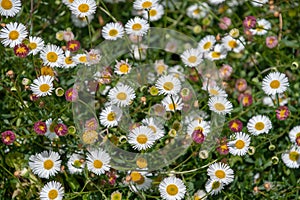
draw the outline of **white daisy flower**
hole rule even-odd
[[[268,31],[269,30],[271,29],[271,23],[268,21],[264,19],[258,19],[257,22],[256,27],[254,29],[250,29],[250,32],[254,35],[265,35]]]
[[[175,77],[182,81],[186,80],[185,79],[184,69],[183,67],[179,65],[174,65],[176,66],[169,67],[167,73],[174,76]]]
[[[201,52],[205,53],[203,52],[209,52],[214,46],[214,45],[216,42],[215,36],[211,35],[208,35],[206,36],[200,40],[200,42],[198,44],[198,48]]]
[[[132,34],[138,36],[142,36],[146,34],[149,28],[149,24],[146,20],[139,17],[135,17],[135,18],[129,20],[125,25],[125,30],[128,35]]]
[[[234,133],[231,137],[231,141],[228,142],[229,152],[233,155],[243,156],[244,155],[247,153],[250,143],[251,139],[250,136],[245,133],[241,132],[237,132],[239,133]]]
[[[207,88],[207,92],[208,92],[210,97],[216,96],[217,98],[217,96],[220,97],[224,97],[226,98],[228,96],[225,90],[221,88],[218,86],[211,86],[213,87],[209,87]]]
[[[0,15],[7,17],[14,17],[21,9],[21,1],[19,0],[1,0],[0,7]]]
[[[124,60],[126,61],[122,60],[120,61],[116,61],[115,69],[114,72],[119,75],[122,75],[130,73],[130,72],[132,68],[131,64],[128,63],[128,59]]]
[[[187,16],[193,19],[197,19],[204,18],[209,12],[210,8],[208,4],[204,2],[199,2],[198,4],[194,4],[188,7],[187,10]]]
[[[222,43],[225,49],[227,49],[229,51],[234,51],[236,53],[240,53],[243,49],[244,51],[244,46],[241,42],[240,40],[244,40],[242,38],[238,39],[233,38],[233,37],[229,35],[222,38]]]
[[[0,34],[1,43],[6,47],[9,46],[10,48],[14,48],[16,45],[21,44],[23,40],[27,37],[28,33],[25,26],[22,23],[12,22],[8,24],[7,23],[5,27],[1,29]]]
[[[118,38],[122,38],[124,34],[124,29],[122,25],[120,23],[116,23],[110,22],[111,23],[107,23],[103,28],[102,31],[102,35],[104,39],[109,40],[117,40]]]
[[[248,131],[252,134],[256,136],[261,134],[264,133],[268,133],[272,127],[272,124],[270,120],[267,116],[263,115],[257,115],[255,116],[254,116],[248,121],[247,126]]]
[[[131,179],[131,180],[133,183],[130,188],[133,192],[136,192],[148,190],[151,187],[152,181],[153,180],[147,177],[146,178],[146,173],[142,172],[134,171],[132,171],[130,175]]]
[[[180,80],[172,75],[165,75],[163,76],[162,76],[157,80],[155,85],[159,90],[159,94],[170,95],[174,95],[178,94],[181,88],[181,84]]]
[[[224,163],[219,162],[217,163],[212,164],[208,167],[207,171],[208,177],[209,175],[212,180],[217,180],[227,185],[233,181],[234,179],[234,173],[232,169],[228,165]]]
[[[163,73],[167,71],[168,67],[169,66],[165,64],[164,61],[165,60],[156,60],[154,64],[154,68],[158,75],[162,75]]]
[[[185,50],[181,55],[181,58],[183,62],[186,66],[193,67],[197,67],[203,60],[202,58],[203,56],[199,49],[192,48],[192,49]]]
[[[211,111],[216,112],[218,114],[222,114],[224,115],[230,113],[233,109],[232,103],[229,101],[224,97],[214,96],[215,97],[210,97],[208,104]]]
[[[97,6],[95,0],[74,0],[72,4],[70,5],[70,9],[73,15],[74,15],[78,17],[84,17],[89,16],[95,13],[96,11]]]
[[[82,172],[84,168],[84,162],[81,161],[85,159],[84,158],[82,155],[74,153],[74,155],[73,153],[69,159],[68,158],[67,166],[69,170],[70,174],[78,174],[82,173]]]
[[[94,18],[94,17],[93,13],[92,15],[89,15],[85,17],[79,17],[75,15],[72,14],[71,19],[74,25],[75,26],[81,28],[85,27],[88,25],[88,21],[90,24]]]
[[[33,79],[33,83],[30,86],[31,91],[32,89],[33,94],[37,95],[39,97],[44,96],[51,95],[53,90],[54,90],[53,86],[53,82],[54,78],[51,76],[47,75],[45,76],[41,76],[34,80]]]
[[[43,39],[39,37],[35,37],[29,36],[29,42],[28,46],[30,50],[29,53],[30,54],[36,55],[37,54],[44,48],[44,43]]]
[[[154,118],[152,117],[148,118],[142,120],[142,124],[148,127],[149,128],[153,131],[153,135],[155,136],[155,140],[157,140],[161,138],[165,135],[165,133],[163,125]]]
[[[296,143],[296,139],[300,137],[300,126],[295,126],[294,128],[290,130],[289,135],[290,140],[292,143]]]
[[[87,155],[87,159],[86,163],[88,170],[98,175],[104,174],[107,170],[108,172],[110,168],[109,162],[110,163],[111,158],[109,154],[105,151],[103,149],[99,148],[100,149],[93,149],[89,151]]]
[[[62,67],[65,68],[72,68],[76,66],[77,65],[75,61],[73,59],[71,55],[70,51],[65,51],[64,62],[63,60]]]
[[[61,67],[64,58],[63,54],[63,50],[59,47],[55,45],[51,44],[50,45],[46,45],[41,51],[40,53],[40,57],[43,61],[44,65],[47,65],[51,67]]]
[[[52,118],[48,118],[50,119],[47,119],[45,123],[46,123],[47,129],[47,133],[46,131],[45,136],[51,140],[53,140],[53,139],[58,137],[54,130],[54,125],[56,125],[52,123]]]
[[[137,10],[148,9],[148,10],[150,9],[157,4],[158,0],[135,0],[133,4],[133,8]]]
[[[212,61],[217,60],[225,59],[227,55],[227,51],[222,44],[216,44],[214,47],[213,51],[207,52],[205,55],[206,58]]]
[[[136,97],[134,89],[127,85],[125,85],[121,83],[122,84],[119,84],[109,91],[109,92],[108,96],[111,101],[113,104],[117,104],[120,107],[124,107],[130,105],[134,98]]]
[[[290,168],[299,168],[300,166],[300,148],[296,146],[293,146],[291,149],[284,153],[283,153],[281,157],[285,165]]]
[[[204,136],[208,136],[207,135],[210,131],[210,127],[209,123],[203,120],[199,119],[194,119],[193,121],[189,122],[187,130],[187,134],[191,136],[192,136],[193,132],[199,130],[202,132]]]
[[[206,192],[212,195],[215,195],[221,192],[222,189],[224,189],[224,185],[221,181],[217,180],[210,179],[206,182],[205,187]]]
[[[256,0],[254,1],[250,1],[251,4],[256,7],[261,7],[269,1],[267,0]]]
[[[286,91],[289,86],[289,84],[287,76],[285,74],[278,72],[273,72],[269,74],[263,79],[262,86],[262,88],[267,95],[271,95],[280,94]]]
[[[52,176],[53,176],[59,172],[60,170],[61,163],[60,156],[57,152],[49,151],[43,151],[42,153],[38,153],[29,157],[29,165],[32,170],[33,173],[37,175],[41,178],[45,178],[47,179]]]
[[[73,60],[78,64],[90,65],[89,64],[89,63],[87,59],[87,55],[85,54],[78,54],[74,56],[73,55]]]
[[[134,147],[132,148],[139,150],[137,151],[145,150],[149,148],[151,148],[155,141],[155,137],[153,132],[152,129],[147,126],[141,126],[134,128],[128,135],[128,142]]]
[[[209,195],[203,190],[199,190],[194,194],[193,198],[194,196],[194,200],[206,200],[207,199],[207,195]]]
[[[55,181],[51,181],[46,184],[45,184],[40,193],[40,200],[62,200],[64,195],[64,189],[61,183]]]
[[[169,95],[165,97],[162,101],[163,106],[165,107],[166,111],[170,111],[175,112],[175,110],[182,110],[183,107],[182,98],[178,96],[169,96]]]
[[[168,177],[163,179],[159,185],[160,196],[164,199],[167,200],[179,200],[184,199],[184,198],[186,191],[186,187],[181,179],[180,179],[173,176],[172,177]]]
[[[152,7],[149,11],[143,10],[143,18],[147,20],[148,20],[148,12],[150,17],[150,19],[149,17],[150,21],[156,21],[160,19],[161,19],[164,14],[164,7],[162,5],[158,4],[154,6],[152,6]]]
[[[70,8],[71,6],[74,1],[75,0],[62,0],[62,4],[63,3]]]
[[[221,3],[225,1],[226,0],[208,0],[209,2],[210,3],[214,5],[220,4]]]
[[[100,123],[104,126],[109,128],[112,127],[117,126],[120,119],[121,119],[122,115],[122,110],[115,106],[108,106],[110,107],[106,107],[100,114]]]

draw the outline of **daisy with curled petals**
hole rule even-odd
[[[72,154],[67,163],[67,164],[70,174],[79,174],[83,171],[84,167],[84,157],[79,154],[73,153],[75,154]]]
[[[289,135],[290,141],[293,143],[297,143],[300,147],[300,126],[295,126],[294,128],[290,130]]]
[[[213,47],[215,48],[211,51],[206,53],[205,56],[208,59],[212,61],[217,60],[225,59],[227,55],[227,51],[222,44],[217,44]]]
[[[229,101],[224,97],[215,96],[210,98],[208,103],[210,110],[217,113],[218,114],[222,114],[224,115],[230,113],[233,109],[232,103]]]
[[[61,163],[60,156],[57,152],[49,151],[43,151],[42,153],[34,154],[36,155],[31,155],[29,159],[29,165],[32,170],[33,173],[37,175],[41,178],[45,178],[47,179],[52,176],[54,176],[57,172],[61,171],[60,170]]]
[[[136,97],[135,92],[130,86],[122,84],[119,84],[109,91],[109,92],[108,96],[111,101],[113,104],[117,104],[120,107],[124,107],[129,105],[130,103],[131,105],[132,100]]]
[[[291,146],[293,147],[286,152],[281,155],[281,157],[285,165],[290,168],[299,168],[300,166],[300,148],[296,146]]]
[[[256,136],[261,134],[264,133],[268,133],[272,127],[272,124],[270,120],[267,116],[263,115],[256,115],[258,116],[254,116],[248,121],[247,126],[248,131],[252,134]]]
[[[98,175],[104,174],[107,170],[108,172],[110,168],[110,164],[109,164],[111,159],[110,155],[105,151],[103,149],[99,148],[100,149],[93,149],[89,151],[87,155],[87,159],[86,163],[88,170]]]
[[[200,42],[198,44],[198,49],[202,52],[209,52],[213,47],[216,42],[215,36],[211,35],[208,35],[206,36],[200,40]]]
[[[157,4],[158,0],[135,0],[133,6],[134,9],[139,10],[145,9],[149,10],[150,9]]]
[[[44,43],[43,39],[39,37],[35,37],[29,36],[29,42],[28,46],[30,50],[29,54],[31,54],[35,55],[39,53],[44,47]]]
[[[44,65],[47,65],[51,67],[61,67],[61,66],[63,62],[63,50],[59,47],[55,45],[51,44],[47,45],[46,45],[44,49],[42,49],[40,53],[40,57],[43,61]]]
[[[148,15],[149,13],[149,17],[150,21],[156,21],[160,19],[161,19],[164,14],[164,7],[162,5],[158,4],[156,5],[151,7],[151,9],[149,11],[145,10],[143,10],[143,18],[147,20],[148,19]]]
[[[110,22],[111,23],[107,23],[103,28],[102,31],[102,35],[104,39],[109,40],[117,40],[118,38],[122,38],[124,34],[124,29],[122,25],[120,23],[116,23]]]
[[[286,91],[289,86],[288,78],[287,77],[284,73],[277,72],[273,72],[269,74],[263,79],[262,86],[262,88],[267,95],[271,95],[280,94]]]
[[[234,178],[234,173],[232,169],[228,165],[224,163],[219,162],[217,163],[212,164],[208,167],[207,171],[208,177],[209,175],[212,180],[217,180],[226,185],[232,182]]]
[[[202,58],[203,56],[199,49],[192,48],[192,49],[185,50],[181,55],[181,58],[183,62],[186,66],[193,67],[195,67],[199,65],[203,60]]]
[[[187,133],[188,135],[192,136],[192,134],[196,131],[200,131],[204,136],[208,136],[207,135],[210,131],[210,127],[209,123],[203,120],[199,119],[196,119],[192,121],[188,124]]]
[[[186,191],[186,187],[181,179],[173,176],[172,177],[168,177],[163,179],[159,185],[160,196],[164,199],[167,200],[179,200],[184,199],[184,198]]]
[[[112,127],[117,126],[119,121],[122,116],[122,112],[121,109],[115,106],[111,106],[107,107],[101,112],[100,117],[100,123],[104,126],[109,128]]]
[[[153,133],[152,129],[147,126],[141,126],[134,128],[128,135],[128,141],[133,147],[133,149],[137,149],[138,151],[145,150],[149,148],[151,148],[155,141],[155,137]]]
[[[210,86],[207,88],[208,94],[209,92],[210,97],[216,96],[220,97],[224,97],[226,98],[228,96],[225,90],[221,88],[218,86]]]
[[[162,101],[163,106],[165,107],[166,111],[170,111],[175,112],[177,110],[181,111],[183,107],[182,98],[178,96],[169,96],[169,95],[165,97]]]
[[[130,72],[132,68],[131,64],[128,63],[128,59],[124,60],[126,61],[122,60],[120,61],[116,61],[115,69],[114,72],[119,75],[122,75],[130,73]]]
[[[228,142],[229,152],[233,155],[243,156],[244,155],[247,153],[250,143],[251,139],[250,136],[245,133],[241,132],[237,132],[231,136],[231,141]]]
[[[0,7],[0,15],[8,17],[14,17],[21,9],[21,1],[19,0],[1,0]]]
[[[95,0],[74,0],[72,4],[70,5],[70,9],[73,15],[77,16],[78,17],[85,18],[83,17],[89,16],[95,13],[96,11],[97,6]]]
[[[222,189],[224,189],[224,185],[221,181],[217,180],[210,179],[206,182],[205,187],[206,192],[212,195],[216,195],[221,192]]]
[[[181,84],[180,80],[172,75],[165,75],[163,76],[162,76],[157,80],[155,85],[159,90],[159,94],[170,95],[174,95],[178,94],[181,88]]]
[[[268,21],[264,19],[257,19],[256,27],[254,29],[250,29],[250,32],[254,35],[265,35],[268,31],[269,30],[271,29],[271,23]]]
[[[129,20],[125,25],[125,30],[128,35],[132,34],[136,36],[142,36],[146,34],[149,28],[149,24],[146,20],[139,17],[135,17],[135,18]]]
[[[28,33],[25,26],[23,24],[15,22],[12,22],[8,24],[7,23],[5,27],[1,29],[0,34],[1,43],[6,47],[9,46],[10,48],[14,48],[16,45],[21,44],[23,40],[27,37]]]
[[[163,126],[159,121],[152,117],[148,118],[142,120],[142,124],[149,127],[153,132],[154,137],[155,135],[155,140],[157,140],[163,137],[165,133]]]
[[[37,95],[39,97],[48,95],[52,95],[51,94],[54,89],[53,86],[53,82],[54,78],[51,76],[47,75],[45,76],[41,76],[34,80],[33,79],[33,83],[30,86],[31,91],[32,89],[33,94]]]
[[[64,195],[64,189],[61,183],[55,181],[51,181],[46,184],[45,184],[40,193],[40,200],[62,200]]]

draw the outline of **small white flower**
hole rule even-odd
[[[17,14],[18,14],[21,9],[21,1],[19,0],[1,0],[0,9],[0,15],[8,17],[13,17]]]
[[[147,126],[141,126],[137,127],[132,130],[131,131],[128,136],[128,142],[134,147],[132,148],[139,150],[137,151],[145,150],[149,148],[151,148],[155,141],[155,137],[153,133],[152,129]]]
[[[182,181],[181,179],[174,177],[170,177],[163,179],[159,185],[160,196],[164,199],[167,200],[179,200],[184,199],[184,198],[186,191],[186,187]]]
[[[240,132],[233,134],[231,137],[231,141],[228,142],[229,152],[233,155],[235,155],[242,156],[246,154],[249,148],[250,143],[251,139],[250,136],[242,132]]]
[[[191,49],[186,50],[181,54],[181,58],[183,62],[186,66],[193,67],[197,67],[203,60],[202,58],[203,56],[199,49],[195,49],[193,48]]]
[[[43,61],[44,65],[48,65],[51,67],[61,67],[64,61],[63,50],[59,47],[55,45],[51,44],[44,46],[44,50],[43,48],[40,53],[40,57]]]
[[[95,0],[74,0],[72,4],[70,5],[70,9],[73,15],[74,15],[78,17],[84,17],[89,16],[95,13],[96,11],[97,6]]]
[[[283,153],[281,157],[285,165],[290,168],[299,168],[300,166],[300,148],[296,146],[293,146],[292,148],[287,151],[288,152]]]
[[[135,18],[129,20],[125,25],[125,30],[127,34],[133,34],[137,36],[142,36],[146,34],[149,28],[149,24],[146,20],[139,17],[135,17]]]
[[[122,38],[124,34],[124,30],[123,26],[119,23],[115,23],[111,22],[112,23],[108,23],[103,27],[102,32],[102,37],[103,35],[104,39],[109,40],[117,40],[118,38]]]
[[[268,133],[272,127],[272,124],[270,120],[267,116],[263,115],[256,115],[258,116],[254,116],[248,121],[247,126],[247,128],[250,133],[254,135],[258,135],[264,133]]]
[[[165,97],[162,101],[163,106],[165,107],[166,111],[170,111],[175,112],[175,110],[182,110],[183,107],[182,98],[178,96],[169,96],[169,95]]]
[[[23,40],[27,37],[28,33],[25,26],[22,23],[12,22],[8,24],[7,23],[5,27],[1,29],[0,34],[1,43],[6,47],[9,46],[10,48],[14,48],[16,45],[21,44]]]
[[[53,86],[53,82],[54,78],[51,76],[47,75],[45,76],[41,76],[34,80],[32,84],[31,83],[30,88],[33,92],[33,94],[37,95],[39,97],[49,95],[51,95],[53,90],[54,90]]]
[[[103,149],[99,148],[100,149],[95,149],[89,150],[87,157],[87,162],[86,160],[88,170],[98,175],[104,174],[107,170],[108,172],[110,168],[110,164],[109,164],[111,159],[110,155],[105,151]]]
[[[45,184],[40,193],[40,199],[43,200],[62,200],[64,195],[64,189],[61,184],[61,183],[55,181],[51,181],[46,184]]]
[[[210,165],[207,171],[208,177],[209,175],[212,180],[217,180],[226,185],[227,185],[233,181],[234,177],[234,173],[232,169],[228,165],[224,163],[219,162]]]
[[[273,72],[269,74],[263,79],[262,86],[262,88],[267,95],[271,95],[280,94],[286,91],[289,86],[289,84],[287,76],[285,74],[278,72]]]
[[[271,23],[268,21],[264,19],[258,19],[257,22],[256,27],[254,29],[250,29],[250,32],[254,35],[265,35],[268,31],[269,30],[271,29]]]
[[[218,114],[222,114],[224,115],[230,113],[233,109],[232,103],[229,101],[224,97],[215,96],[210,98],[208,103],[210,110],[217,113]]]
[[[113,104],[117,104],[120,107],[124,107],[130,105],[133,100],[136,96],[134,90],[134,89],[127,85],[125,85],[121,83],[122,84],[119,84],[109,91],[109,92],[108,96],[111,101]]]
[[[163,75],[165,76],[161,76],[157,81],[155,85],[159,90],[159,94],[170,95],[174,95],[178,94],[181,88],[181,84],[180,80],[172,75]]]

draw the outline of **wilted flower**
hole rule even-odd
[[[278,120],[284,120],[289,116],[290,112],[287,106],[281,106],[277,108],[276,112],[276,116]]]
[[[217,141],[217,142],[219,145],[216,150],[222,155],[227,155],[229,153],[229,149],[226,137],[222,138],[218,140]]]
[[[198,129],[199,130],[194,130],[192,134],[192,137],[193,141],[199,144],[203,143],[205,139],[205,137],[202,131]]]
[[[228,79],[231,75],[233,70],[231,66],[227,64],[224,64],[219,70],[220,78],[224,79]]]
[[[78,97],[78,93],[76,89],[72,88],[69,88],[65,93],[65,97],[67,101],[72,102],[76,101]]]
[[[256,25],[256,18],[253,16],[248,16],[244,19],[243,24],[244,28],[247,29],[254,28]]]
[[[235,86],[236,89],[240,92],[242,92],[246,90],[247,88],[247,81],[245,79],[241,78],[237,80]]]
[[[88,130],[96,130],[98,127],[98,123],[96,119],[94,118],[90,118],[92,119],[87,120],[85,124],[85,128]]]
[[[58,123],[55,127],[54,129],[55,133],[59,136],[63,136],[67,134],[68,133],[68,129],[66,125],[62,123]]]
[[[47,131],[47,126],[45,122],[39,121],[35,123],[34,126],[34,130],[37,134],[42,135],[44,135]]]
[[[252,95],[247,93],[241,93],[238,97],[238,101],[245,107],[250,106],[253,102]]]
[[[227,30],[231,24],[231,19],[227,17],[224,17],[220,19],[219,26],[222,30]]]
[[[278,40],[276,36],[268,36],[266,39],[266,43],[267,47],[271,49],[276,47],[278,43]]]
[[[243,126],[242,122],[240,120],[236,119],[237,120],[233,120],[229,122],[229,127],[231,131],[236,132],[240,132],[242,130]]]

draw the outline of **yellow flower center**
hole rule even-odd
[[[83,13],[85,13],[89,11],[89,5],[84,3],[82,5],[81,3],[78,7],[78,10]]]
[[[6,142],[9,142],[11,140],[10,136],[6,136],[5,139]]]
[[[218,181],[214,181],[212,185],[212,189],[218,189],[220,186],[220,182]]]
[[[228,42],[229,47],[232,48],[232,49],[237,47],[237,42],[233,40],[232,40]]]
[[[30,42],[28,46],[29,48],[29,49],[33,50],[37,48],[37,44],[33,42],[31,42],[31,44]]]
[[[78,44],[74,43],[70,43],[69,45],[69,49],[76,49],[78,46]]]
[[[132,25],[132,29],[135,31],[139,31],[142,27],[142,25],[137,23]]]
[[[143,158],[142,159],[141,157],[137,159],[136,164],[139,168],[146,168],[148,164],[147,165],[147,160]]]
[[[214,108],[218,111],[224,111],[225,110],[225,106],[221,103],[216,103],[214,106]]]
[[[117,35],[118,33],[119,32],[115,29],[111,29],[111,31],[110,29],[108,35],[113,37]]]
[[[151,7],[152,6],[152,2],[150,1],[146,1],[142,3],[142,5],[143,9],[147,9]]]
[[[149,125],[148,127],[154,132],[152,133],[156,133],[156,128],[153,126]]]
[[[140,185],[144,183],[145,181],[145,180],[144,176],[141,176],[140,180],[136,181],[136,184]]]
[[[83,63],[87,62],[87,60],[86,56],[81,56],[80,58],[79,56],[79,61]]]
[[[20,54],[28,52],[27,51],[25,47],[21,47],[21,46],[16,49],[16,54]]]
[[[40,125],[38,126],[40,130],[44,131],[45,129],[46,128],[42,125]]]
[[[48,198],[52,200],[57,198],[58,196],[58,191],[55,189],[51,189],[48,193]]]
[[[135,182],[139,181],[142,177],[143,176],[139,173],[140,172],[135,171],[131,172],[130,176],[132,181]]]
[[[153,17],[157,15],[157,11],[155,9],[151,9],[149,12],[150,16]]]
[[[291,160],[295,162],[298,161],[299,157],[299,153],[295,151],[291,151],[289,154],[290,161]]]
[[[165,82],[163,86],[164,89],[168,91],[172,90],[174,88],[174,84],[171,82]]]
[[[80,167],[82,163],[81,164],[80,160],[75,160],[73,164],[76,168],[79,168]]]
[[[65,59],[65,63],[68,64],[72,64],[73,62],[72,58],[70,57],[66,57]]]
[[[10,10],[13,6],[13,5],[11,1],[12,0],[2,0],[1,5],[2,8],[6,10]]]
[[[120,72],[124,73],[128,73],[129,71],[129,66],[126,64],[121,64],[119,68]]]
[[[102,168],[103,164],[102,161],[98,160],[94,160],[93,164],[96,169],[98,169]]]
[[[237,130],[239,126],[238,123],[234,122],[233,122],[231,126],[231,128],[236,129]]]
[[[9,39],[14,40],[18,39],[19,37],[19,32],[15,30],[11,31],[10,31],[9,35]]]
[[[110,112],[107,116],[107,120],[110,121],[114,121],[116,118],[116,114],[114,112]]]
[[[179,190],[177,186],[174,184],[169,184],[166,189],[166,191],[169,195],[173,196],[177,194],[178,194]]]
[[[203,132],[205,130],[200,126],[198,126],[194,128],[194,131],[198,131]]]
[[[285,117],[286,111],[285,109],[281,110],[280,111],[279,115],[281,118]]]
[[[194,10],[193,13],[194,15],[198,15],[199,14],[201,10],[198,8]]]
[[[54,162],[52,160],[48,159],[49,160],[45,160],[44,163],[44,169],[49,170],[53,168],[54,164]]]
[[[169,109],[171,110],[175,110],[177,106],[177,104],[175,104],[171,103],[170,105],[169,103]]]
[[[248,104],[249,102],[249,97],[247,96],[245,96],[242,101],[244,105]]]
[[[156,67],[158,74],[162,74],[165,70],[167,68],[163,65],[159,65]]]
[[[296,138],[299,137],[300,137],[300,132],[296,134]]]
[[[45,92],[49,91],[50,87],[48,84],[41,84],[39,88],[41,92]]]
[[[218,58],[222,55],[221,54],[220,52],[214,52],[216,51],[212,52],[211,56],[212,54],[212,58]]]
[[[216,170],[215,175],[217,178],[221,179],[225,178],[226,175],[224,171],[222,170]]]
[[[140,144],[144,144],[148,141],[148,137],[144,134],[141,134],[137,136],[136,141]]]
[[[211,95],[216,95],[214,96],[219,95],[219,92],[215,89],[210,89],[209,91]]]
[[[195,63],[197,61],[197,57],[195,56],[190,56],[188,59],[189,62],[191,63]]]
[[[211,42],[206,42],[203,47],[206,51],[208,49],[211,48],[212,44]]]
[[[264,26],[260,25],[259,24],[256,28],[256,31],[260,32],[264,30]]]
[[[46,59],[50,62],[56,62],[58,58],[58,55],[54,52],[49,52],[46,57],[48,58]]]
[[[88,130],[84,132],[82,136],[82,139],[85,144],[90,144],[94,142],[95,142],[98,137],[98,135],[96,131],[92,130]]]
[[[111,196],[111,200],[122,200],[122,194],[118,192],[119,193],[113,193]]]
[[[243,149],[245,146],[245,142],[242,140],[237,140],[235,144],[235,147],[238,149]]]
[[[270,87],[273,89],[278,89],[280,86],[280,82],[278,80],[274,80],[270,83]]]
[[[127,94],[123,92],[119,92],[116,97],[118,98],[116,99],[122,100],[126,100],[127,96]]]
[[[255,124],[255,129],[259,131],[264,129],[265,126],[263,122],[259,122]]]

